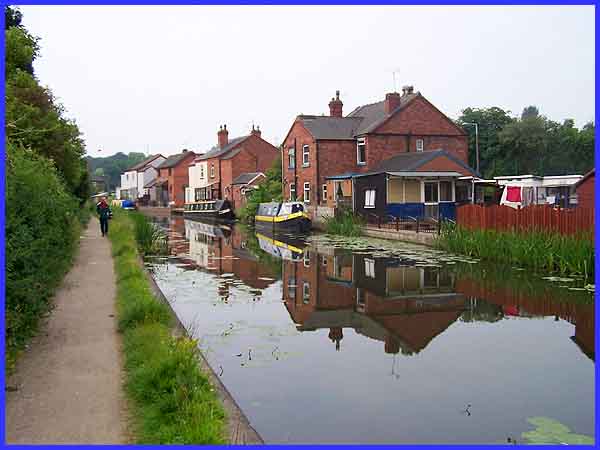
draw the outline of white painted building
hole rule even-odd
[[[209,183],[208,168],[208,161],[194,161],[194,163],[189,166],[189,185],[186,189],[185,194],[185,202],[190,203],[201,200],[207,199],[207,187],[212,183]]]
[[[499,186],[505,187],[500,203],[515,208],[532,204],[558,204],[563,207],[574,206],[577,202],[577,198],[575,188],[576,183],[584,177],[580,175],[543,176],[530,175],[523,175],[519,176],[506,176],[494,177],[494,179]],[[518,190],[516,197],[511,199],[509,193],[509,189]]]
[[[166,158],[159,154],[155,155],[152,155],[139,163],[131,167],[121,175],[120,196],[123,199],[135,200],[142,197],[149,192],[143,187],[158,176],[158,170],[155,168],[162,163]]]

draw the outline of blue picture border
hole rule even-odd
[[[124,2],[106,1],[79,1],[75,2],[59,1],[34,1],[21,0],[13,2],[2,1],[2,6],[43,5],[208,5],[372,5],[436,5],[440,6],[461,5],[530,5],[534,6],[557,5],[571,6],[576,5],[597,5],[597,1],[577,1],[573,2],[559,1],[530,2],[501,1],[464,1],[447,2],[433,1],[403,2],[395,0],[384,1],[380,0],[370,3],[359,0],[329,0],[325,1],[311,0],[295,0],[213,1],[198,1],[192,0],[169,3],[162,1],[128,1]],[[0,265],[2,269],[0,276],[0,296],[3,308],[5,303],[5,176],[0,186],[0,239],[3,244],[0,249]],[[447,447],[477,449],[488,449],[491,445],[360,445],[361,448],[375,449],[399,447],[417,449]],[[23,445],[7,445],[5,437],[5,394],[6,380],[3,376],[1,386],[3,415],[0,434],[2,446],[14,449],[32,447]],[[599,369],[595,363],[596,378],[595,401],[595,438],[600,437],[598,393]],[[599,230],[600,186],[596,182],[595,187],[595,241],[596,249]],[[5,345],[5,318],[3,313],[0,320],[2,327],[2,349],[3,355],[1,360],[2,370],[5,374],[5,359],[4,355]],[[349,445],[292,445],[292,447],[325,448],[339,448],[352,447]],[[6,168],[6,153],[5,142],[3,142],[3,150],[0,155],[0,168],[5,175]],[[0,69],[1,73],[5,74],[4,33],[1,50]],[[595,166],[600,162],[600,145],[596,132],[595,145]],[[179,448],[179,446],[131,445],[132,448],[142,449],[160,447],[168,447]],[[1,104],[2,112],[1,124],[3,130],[5,125],[5,104],[3,100]],[[595,300],[595,326],[600,316],[598,302]],[[68,448],[91,448],[96,447],[91,445],[69,445]],[[515,445],[493,445],[494,448],[514,449]],[[528,448],[549,448],[553,445],[527,445]],[[595,58],[597,57],[599,40],[596,32],[595,37]],[[599,333],[595,332],[595,348],[599,348],[600,340]],[[598,77],[596,72],[595,85],[595,101],[598,96]],[[600,267],[600,255],[596,251],[595,256],[596,267]],[[595,103],[595,124],[598,124],[599,112]],[[289,448],[289,445],[267,445],[271,448]],[[595,274],[595,284],[599,285],[600,275],[596,269]],[[57,446],[45,445],[35,445],[36,448],[52,448]],[[104,448],[122,448],[122,445],[105,445]],[[5,99],[5,82],[1,86],[2,98]],[[598,6],[595,10],[596,24],[600,14]],[[1,25],[4,30],[5,16],[1,14]],[[204,448],[223,448],[223,446],[200,446]],[[589,448],[593,446],[583,446]]]

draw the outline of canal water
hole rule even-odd
[[[594,437],[594,298],[583,280],[549,278],[512,267],[492,267],[475,260],[405,243],[359,238],[352,239],[325,235],[270,237],[242,227],[217,226],[176,217],[154,219],[169,232],[171,257],[149,257],[146,264],[180,319],[260,435],[269,443],[488,443],[527,442],[522,434],[536,430],[542,423],[563,433],[555,441],[568,440],[573,433]],[[537,429],[545,437],[553,430]]]

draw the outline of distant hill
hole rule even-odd
[[[107,177],[108,183],[108,190],[113,191],[116,187],[120,185],[120,175],[128,168],[140,162],[146,158],[146,154],[139,152],[133,152],[126,154],[120,152],[108,157],[99,157],[95,158],[90,156],[86,157],[90,173],[94,175],[98,175]]]

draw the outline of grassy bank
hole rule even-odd
[[[147,232],[140,231],[147,225],[139,225],[144,219],[116,208],[109,233],[112,245],[117,282],[118,327],[123,336],[123,346],[126,376],[125,387],[131,403],[135,439],[137,443],[152,444],[225,444],[225,418],[223,409],[207,377],[201,371],[198,364],[197,342],[186,337],[174,337],[171,332],[172,318],[170,308],[154,296],[140,262],[135,238]],[[152,247],[152,240],[148,240],[147,236],[141,240],[143,245]]]
[[[362,233],[362,228],[364,225],[364,220],[357,216],[349,209],[343,209],[334,216],[325,218],[325,231],[329,234],[333,234],[354,237],[360,236]]]
[[[493,230],[469,230],[453,225],[445,225],[438,240],[438,244],[441,249],[471,256],[494,262],[509,264],[515,266],[530,268],[535,270],[555,273],[581,275],[590,279],[594,277],[594,241],[588,238],[537,232],[520,233],[516,232],[501,232]]]

